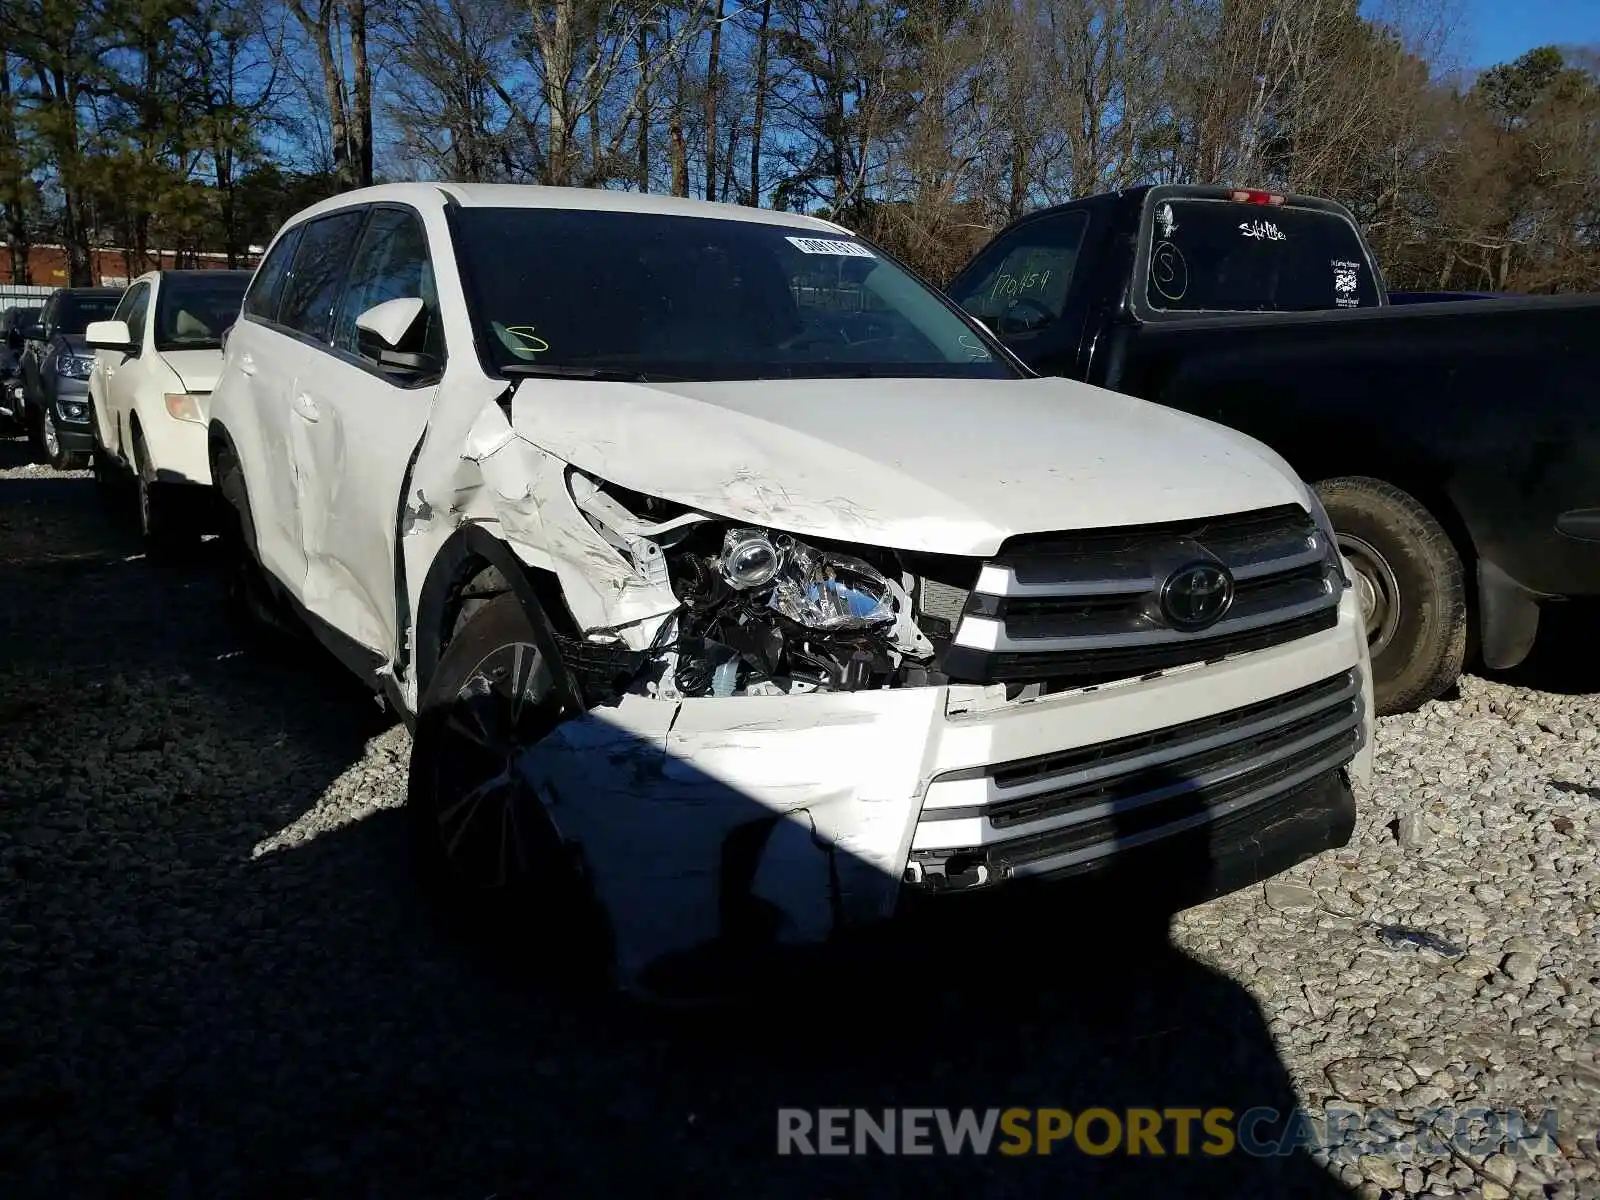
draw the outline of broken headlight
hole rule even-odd
[[[785,535],[773,535],[756,529],[733,529],[726,533],[720,563],[722,578],[735,590],[748,592],[772,584],[766,603],[773,612],[808,628],[827,631],[868,629],[896,619],[892,583],[880,572],[858,557],[819,550]]]
[[[774,579],[783,563],[783,550],[779,543],[782,539],[776,539],[765,531],[749,529],[736,529],[727,531],[719,565],[724,579],[732,587],[739,590],[748,590],[766,585]]]
[[[748,526],[716,527],[707,525],[685,537],[666,557],[672,588],[683,605],[668,634],[669,669],[679,695],[767,694],[889,686],[909,679],[913,664],[930,661],[934,648],[917,625],[896,552],[869,548],[822,546],[802,542],[788,534]]]

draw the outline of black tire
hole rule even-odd
[[[547,805],[509,766],[513,751],[537,742],[572,714],[562,701],[561,666],[544,655],[536,620],[509,592],[484,604],[455,632],[419,704],[410,764],[407,806],[414,862],[422,888],[448,922],[503,969],[535,971],[541,983],[591,992],[608,989],[612,956],[607,926],[576,850],[562,839]],[[480,799],[466,803],[464,796],[483,787]],[[483,786],[502,774],[506,780],[498,786]]]
[[[1376,712],[1381,715],[1409,711],[1445,693],[1457,680],[1464,666],[1468,629],[1467,601],[1462,560],[1449,536],[1427,509],[1409,493],[1376,478],[1353,476],[1321,480],[1316,489],[1328,513],[1343,552],[1357,572],[1355,582],[1367,616]]]
[[[133,494],[134,478],[119,458],[105,447],[103,436],[98,424],[98,419],[91,408],[91,425],[95,446],[91,454],[91,468],[104,511],[113,524],[124,529],[130,524],[129,517],[135,509]]]
[[[26,431],[32,461],[39,464],[47,464],[50,457],[45,444],[41,409],[25,403],[22,412],[22,418]]]
[[[136,428],[132,431],[135,472],[135,491],[139,529],[149,560],[160,565],[185,561],[191,556],[201,540],[199,525],[193,514],[185,511],[175,502],[175,497],[159,482],[141,431]]]
[[[257,554],[246,485],[239,467],[228,457],[220,457],[211,464],[219,513],[219,551],[224,574],[225,608],[231,628],[247,649],[270,654],[295,654],[308,649],[312,637],[278,599]]]

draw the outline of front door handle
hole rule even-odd
[[[239,356],[238,363],[239,367],[242,372],[247,375],[254,375],[256,370],[253,358],[249,353],[244,353]]]
[[[296,393],[293,403],[294,411],[305,420],[312,422],[319,420],[320,410],[310,395],[304,392]]]

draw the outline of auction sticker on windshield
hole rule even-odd
[[[785,239],[806,254],[837,255],[871,258],[875,258],[874,254],[864,246],[850,241],[796,237],[790,236]]]

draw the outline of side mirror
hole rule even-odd
[[[136,353],[138,348],[125,321],[108,320],[89,323],[85,331],[85,341],[90,347],[117,351],[131,354]]]
[[[28,326],[24,333],[24,337],[29,340],[49,340],[45,326],[39,323],[35,323]]]
[[[398,374],[422,374],[434,366],[432,356],[407,350],[407,345],[424,312],[425,306],[420,298],[401,297],[381,303],[359,314],[356,319],[358,353],[382,369],[391,370]]]

